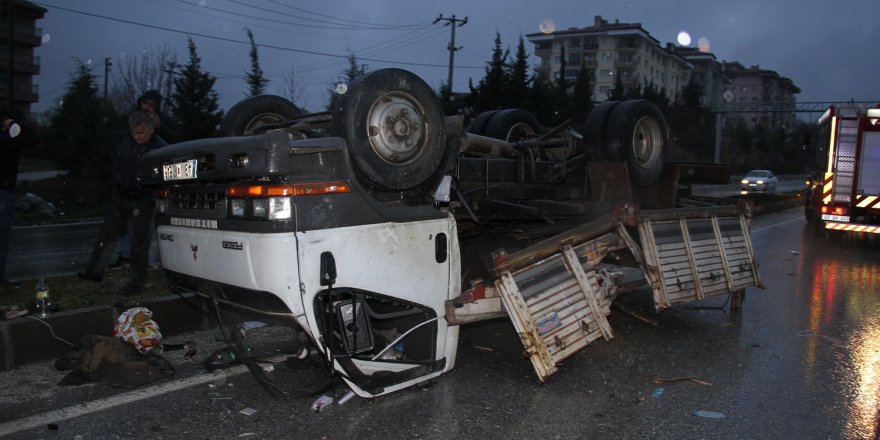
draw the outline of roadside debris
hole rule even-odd
[[[347,392],[340,398],[337,400],[338,405],[343,405],[353,398],[356,394],[352,391],[350,390]]]
[[[158,324],[152,320],[152,312],[148,309],[144,307],[135,307],[125,311],[118,317],[113,331],[113,335],[132,344],[140,353],[144,354],[158,348],[158,352],[161,352],[161,342],[162,336],[160,332]]]
[[[29,313],[27,309],[23,309],[18,305],[12,305],[8,306],[0,306],[0,312],[2,312],[3,319],[10,320],[22,316],[26,315]]]
[[[696,410],[693,415],[704,418],[715,419],[723,419],[726,417],[723,413],[712,411]]]
[[[657,384],[664,384],[677,382],[684,381],[689,381],[697,383],[703,385],[712,385],[711,383],[700,380],[692,376],[683,376],[685,377],[667,378],[659,378],[651,379],[651,382]]]
[[[654,399],[658,399],[663,395],[664,391],[665,391],[663,387],[659,387],[655,389],[651,396]]]
[[[325,395],[321,395],[311,406],[312,411],[316,412],[320,412],[323,408],[332,404],[333,402],[333,398],[329,396]]]
[[[134,388],[175,374],[175,370],[171,363],[156,352],[140,353],[130,343],[114,337],[94,335],[86,335],[77,343],[75,351],[55,361],[55,368],[60,371],[72,370],[61,380],[60,385],[80,385],[85,383],[96,382],[116,387],[127,388]]]
[[[239,411],[242,414],[248,416],[252,416],[258,412],[257,410],[249,407],[247,407]]]

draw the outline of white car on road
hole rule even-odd
[[[744,191],[757,191],[764,192],[775,191],[777,186],[778,180],[772,171],[766,170],[753,170],[748,172],[741,181],[741,189]]]

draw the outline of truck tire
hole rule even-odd
[[[331,133],[344,139],[348,145],[354,166],[359,178],[366,186],[380,190],[399,191],[413,188],[430,178],[441,164],[446,152],[443,131],[442,111],[437,97],[432,90],[422,79],[405,70],[390,68],[370,72],[352,82],[347,92],[339,97],[332,110],[332,120]]]
[[[532,114],[525,110],[521,109],[512,108],[497,111],[487,122],[483,135],[492,138],[504,140],[510,142],[515,142],[521,140],[534,138],[540,130],[540,123]]]
[[[616,105],[607,122],[605,148],[606,157],[613,161],[625,161],[632,183],[639,186],[648,186],[654,184],[660,178],[664,165],[667,152],[668,131],[664,116],[657,106],[646,100],[629,100]]]
[[[600,157],[604,152],[604,147],[606,135],[607,122],[612,111],[619,103],[619,101],[606,101],[593,108],[589,113],[583,122],[578,128],[583,137],[584,151],[593,156]],[[601,159],[608,159],[603,157]]]
[[[473,119],[468,127],[467,132],[478,135],[483,135],[487,124],[490,118],[500,110],[491,110],[484,112],[480,113],[477,117]]]
[[[290,101],[282,97],[273,95],[259,95],[244,99],[235,104],[224,116],[219,128],[219,135],[224,136],[234,136],[258,134],[272,128],[276,128],[286,120],[305,113]]]

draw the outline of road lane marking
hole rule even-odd
[[[162,383],[142,389],[135,390],[106,398],[69,406],[0,424],[0,437],[11,434],[48,425],[54,423],[83,416],[104,410],[150,398],[160,395],[215,381],[219,377],[212,373],[204,373],[199,375]],[[248,371],[246,365],[238,365],[222,370],[216,370],[223,372],[226,378],[234,377]]]
[[[800,217],[797,217],[786,220],[756,229],[753,229],[751,232],[752,234],[764,232],[766,231],[782,225],[796,221],[804,222],[804,219]]]

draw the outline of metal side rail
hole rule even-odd
[[[613,266],[598,264],[613,251],[628,250],[627,241],[619,234],[620,213],[614,213],[496,260],[495,269],[497,277],[494,285],[541,382],[556,372],[558,363],[581,350],[597,339],[610,340],[614,337],[607,317],[623,276],[622,271],[615,271]]]
[[[632,253],[644,255],[643,269],[654,296],[655,308],[659,311],[676,304],[684,304],[723,294],[731,294],[734,298],[732,307],[737,308],[747,287],[762,287],[749,231],[748,207],[742,207],[733,211],[729,208],[716,209],[644,211],[639,214],[638,229],[642,249],[634,248]]]

